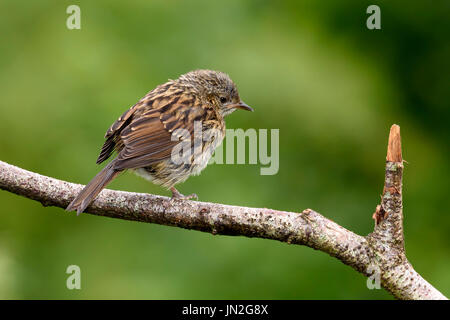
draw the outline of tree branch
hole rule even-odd
[[[365,275],[373,277],[373,270],[377,271],[382,286],[398,299],[447,299],[442,294],[420,276],[412,267],[406,258],[403,238],[402,187],[402,176],[403,164],[401,154],[400,128],[395,125],[391,128],[386,166],[386,175],[382,201],[373,216],[376,222],[374,232],[365,237],[357,235],[310,209],[297,213],[267,209],[242,207],[211,203],[170,199],[166,197],[104,189],[92,204],[87,208],[86,212],[101,216],[159,224],[196,230],[214,234],[254,237],[276,240],[293,244],[304,245],[327,253]],[[45,206],[54,206],[65,208],[81,190],[84,186],[63,181],[28,171],[0,161],[0,188],[40,202]]]

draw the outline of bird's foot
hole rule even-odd
[[[172,195],[171,200],[189,200],[193,199],[198,200],[198,196],[194,193],[189,195],[185,195],[181,194],[178,190],[173,187],[171,188],[170,188]]]

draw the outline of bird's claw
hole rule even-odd
[[[172,194],[171,200],[189,200],[193,199],[198,200],[198,196],[194,193],[189,195],[184,195],[179,192],[179,191],[174,188],[172,190],[171,188]]]

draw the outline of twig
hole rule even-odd
[[[308,208],[300,213],[287,212],[268,209],[242,207],[211,203],[181,200],[171,200],[165,197],[143,194],[109,190],[103,190],[97,198],[86,210],[89,213],[101,216],[159,224],[196,230],[215,234],[266,238],[294,244],[303,245],[325,252],[367,276],[373,276],[374,265],[379,272],[381,285],[399,299],[447,299],[442,294],[415,272],[407,260],[404,252],[401,183],[403,165],[401,155],[399,126],[394,125],[391,129],[386,167],[385,185],[382,202],[374,216],[377,222],[374,232],[365,237],[357,235]],[[65,208],[82,188],[83,186],[40,175],[0,161],[0,188],[40,202],[45,206],[54,206]]]

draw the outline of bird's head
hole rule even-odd
[[[238,91],[235,84],[228,75],[222,72],[207,70],[195,70],[179,77],[179,81],[191,83],[199,93],[210,103],[217,108],[222,116],[225,116],[233,112],[238,109],[253,111],[253,109],[246,104],[240,99]]]

